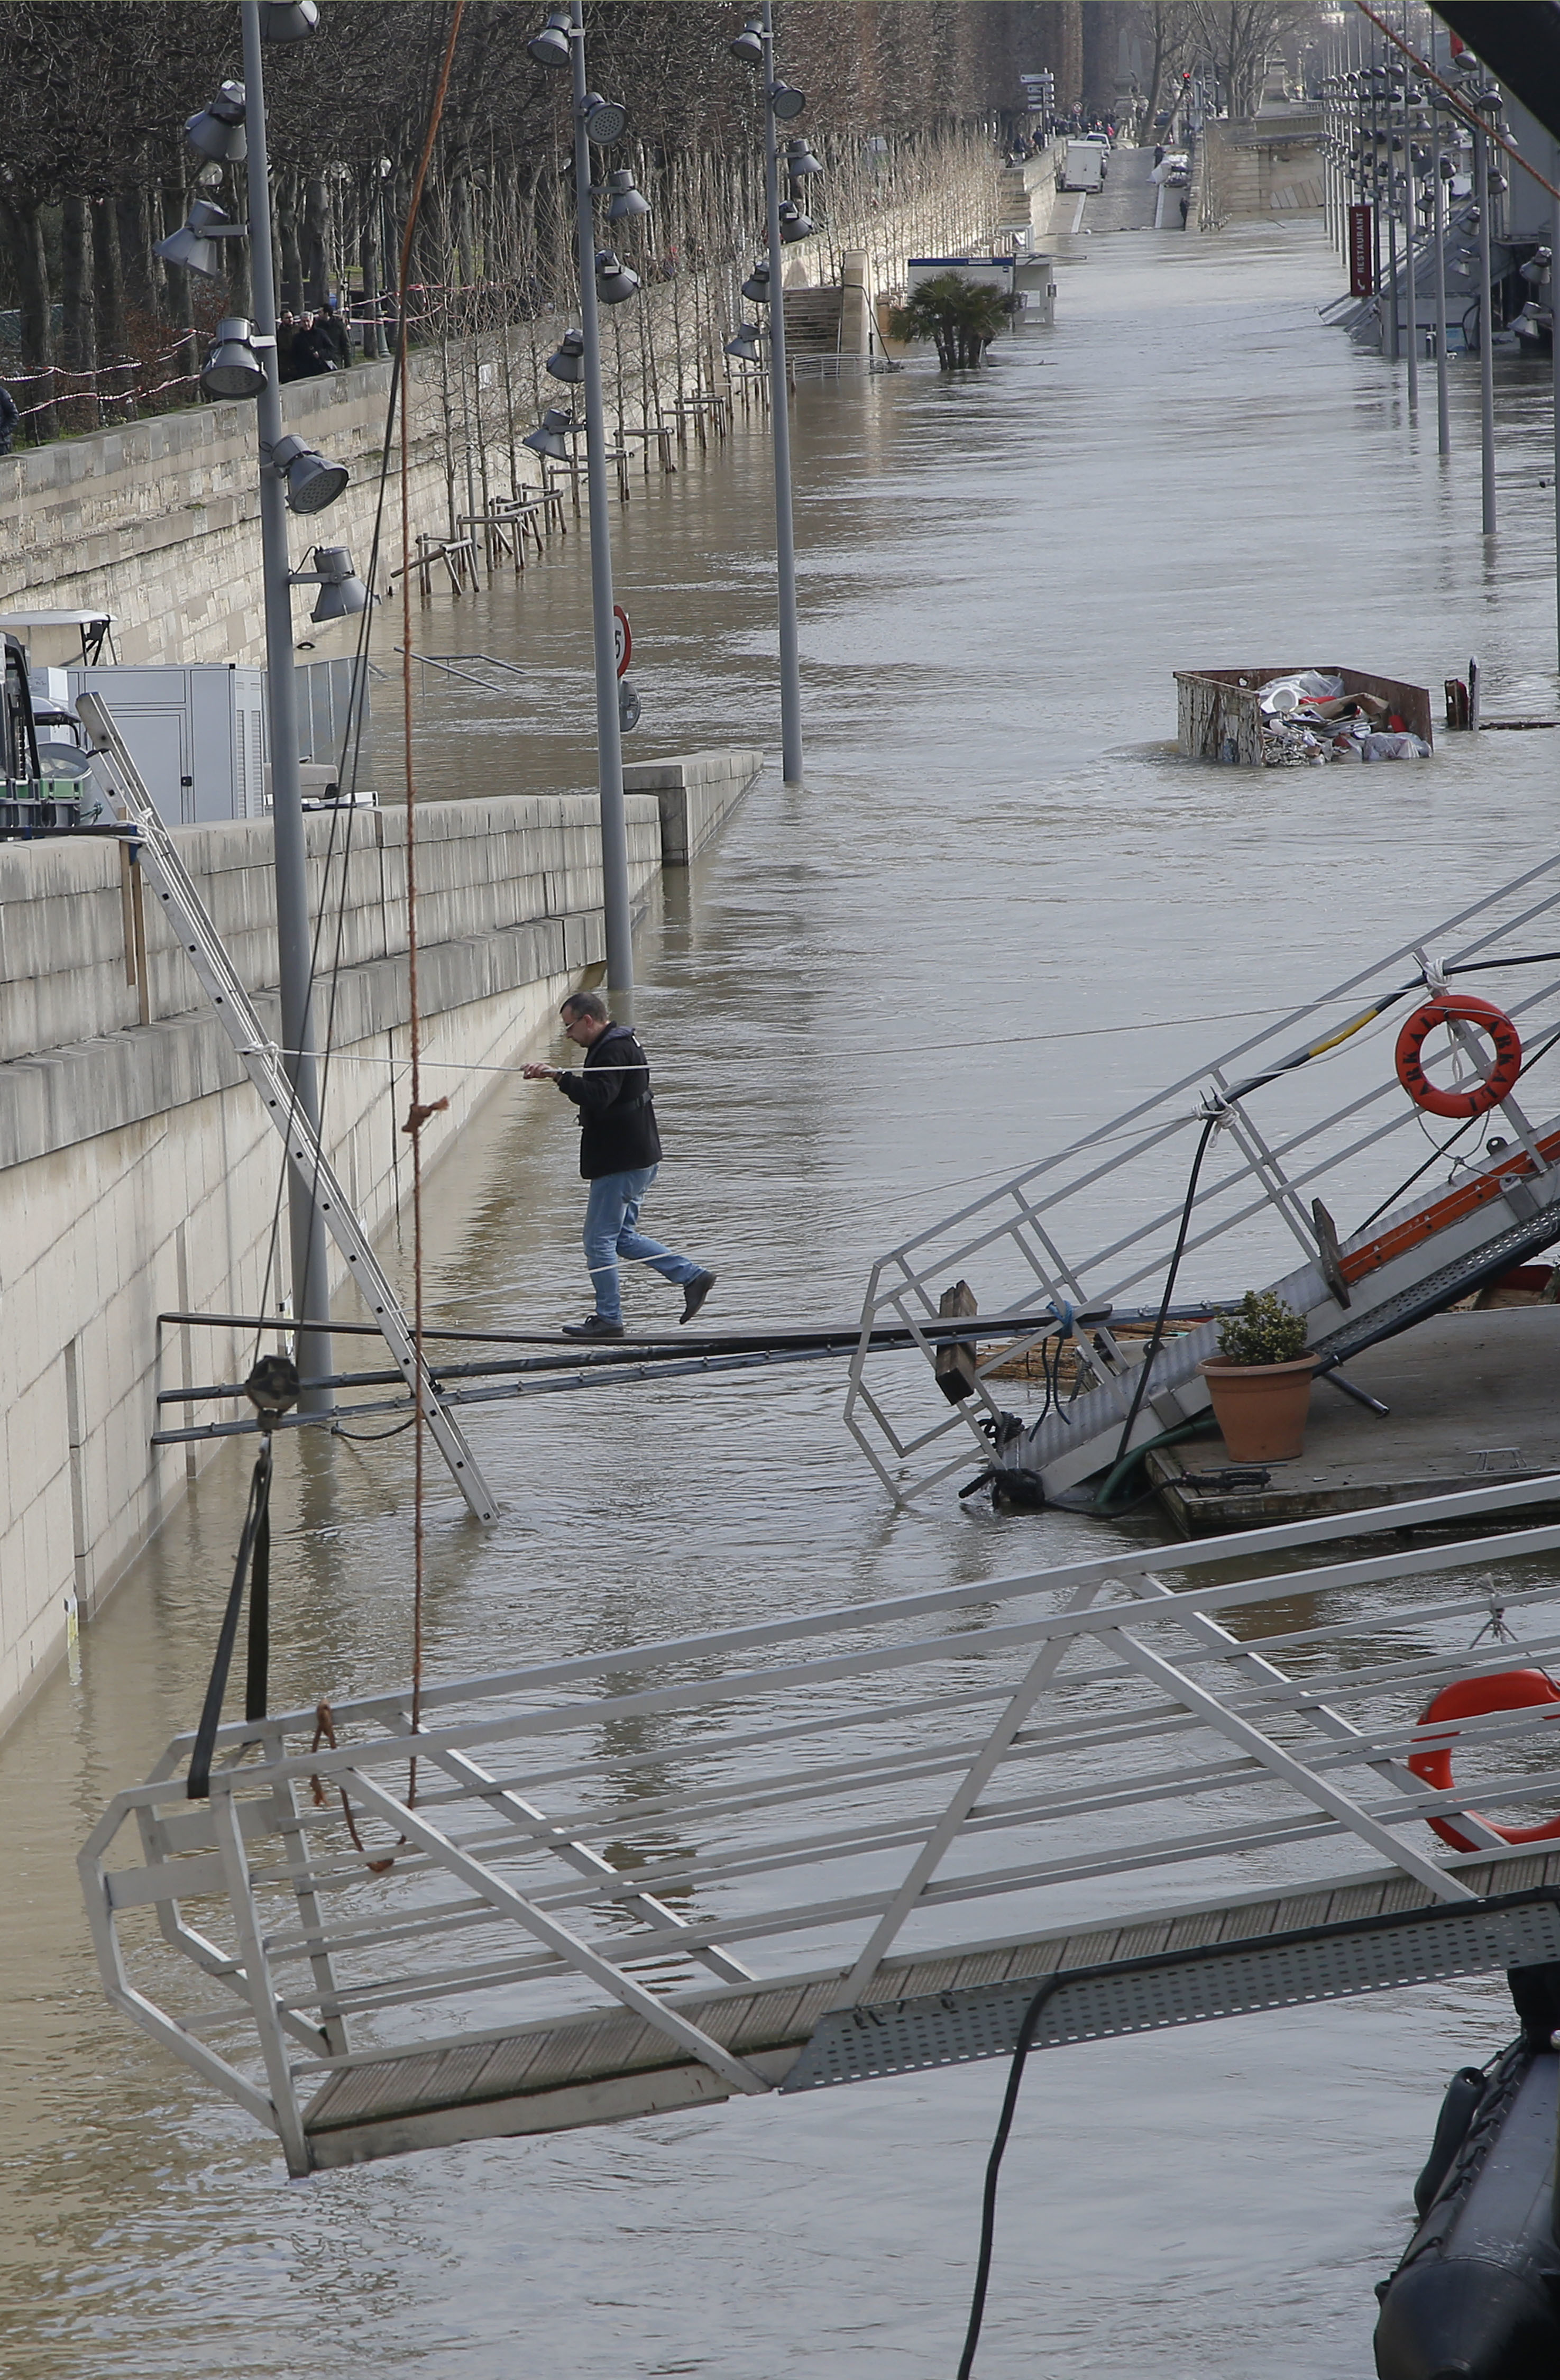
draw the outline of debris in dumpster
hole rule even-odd
[[[1433,743],[1429,696],[1426,688],[1346,668],[1177,671],[1179,747],[1187,756],[1258,768],[1327,764],[1334,759],[1398,759],[1428,757]]]

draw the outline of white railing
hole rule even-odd
[[[225,1727],[207,1803],[185,1798],[190,1736],[175,1739],[148,1781],[116,1794],[81,1854],[85,1895],[106,1989],[115,2006],[280,2135],[295,2170],[308,2169],[310,2097],[361,2060],[475,2043],[599,2010],[609,2068],[612,2023],[651,2028],[671,2059],[707,2069],[718,2095],[770,2088],[781,2074],[721,2036],[719,2005],[757,1984],[825,1978],[819,2010],[870,2001],[885,1959],[1122,1919],[1143,1900],[1236,1900],[1385,1870],[1421,1900],[1466,1903],[1472,1890],[1425,1820],[1450,1811],[1486,1863],[1505,1841],[1468,1803],[1544,1818],[1560,1802],[1559,1706],[1503,1712],[1425,1734],[1421,1709],[1446,1681],[1560,1658],[1560,1512],[1491,1537],[1405,1548],[1397,1533],[1421,1523],[1496,1524],[1513,1505],[1560,1506],[1560,1476],[1350,1517],[1311,1523],[1172,1548],[1121,1549],[1059,1567],[426,1687],[416,1741],[403,1693]],[[1406,1762],[1457,1737],[1458,1784],[1433,1792]]]
[[[1308,1320],[1308,1344],[1334,1362],[1433,1306],[1443,1269],[1449,1296],[1484,1258],[1496,1269],[1560,1237],[1560,1054],[1544,1063],[1560,1026],[1560,860],[1552,857],[1314,998],[1276,1016],[1210,1064],[1200,1064],[1092,1133],[907,1239],[872,1266],[846,1402],[846,1425],[891,1495],[902,1502],[989,1455],[1004,1402],[989,1373],[1034,1342],[1010,1333],[984,1352],[970,1397],[950,1407],[921,1368],[873,1351],[865,1333],[890,1322],[915,1328],[937,1315],[939,1295],[963,1277],[986,1313],[1035,1315],[1035,1339],[1054,1334],[1076,1308],[1155,1308],[1177,1240],[1194,1156],[1211,1117],[1215,1125],[1192,1202],[1176,1301],[1238,1299],[1247,1287],[1275,1286]],[[1445,968],[1454,986],[1493,1001],[1516,1021],[1525,1047],[1520,1093],[1468,1124],[1435,1123],[1398,1084],[1391,1052],[1398,1029]],[[1107,1466],[1121,1439],[1135,1384],[1131,1358],[1109,1329],[1093,1325],[1074,1333],[1082,1392],[1031,1427],[1012,1456],[1054,1489]],[[1130,1442],[1135,1444],[1207,1406],[1196,1362],[1215,1350],[1212,1326],[1161,1350]],[[1380,1245],[1397,1222],[1429,1214],[1436,1229],[1397,1255]],[[1442,1226],[1448,1182],[1479,1188],[1488,1200]],[[1471,1044],[1456,1054],[1473,1082],[1479,1059]],[[1530,1069],[1532,1096],[1550,1121],[1529,1122]],[[1336,1292],[1338,1262],[1353,1278]]]

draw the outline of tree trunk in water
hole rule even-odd
[[[71,378],[67,383],[70,402],[66,418],[71,430],[85,431],[98,428],[99,415],[95,386],[96,356],[93,281],[93,229],[91,201],[78,193],[66,196],[62,207],[63,362]]]
[[[40,210],[36,202],[12,202],[0,194],[0,225],[6,229],[20,304],[23,373],[12,392],[27,420],[27,432],[32,443],[41,443],[58,434],[53,384],[54,354],[52,297]]]

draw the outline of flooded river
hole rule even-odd
[[[1479,540],[1475,367],[1456,383],[1456,464],[1436,463],[1433,402],[1411,434],[1392,372],[1316,322],[1338,278],[1316,228],[1078,237],[1063,259],[1057,329],[1004,341],[989,371],[944,382],[929,369],[801,391],[795,426],[809,748],[804,791],[765,780],[643,929],[638,963],[669,1157],[648,1221],[720,1271],[712,1325],[848,1316],[875,1252],[1236,1038],[1228,1015],[1290,1002],[1537,856],[1553,833],[1560,736],[1452,741],[1427,769],[1223,772],[1174,759],[1174,666],[1346,660],[1433,686],[1480,652],[1495,710],[1555,707],[1544,368],[1503,386],[1503,535],[1487,557]],[[6,2380],[194,2380],[249,2367],[284,2380],[635,2380],[656,2375],[948,2380],[963,2327],[981,2172],[1004,2076],[996,2065],[540,2140],[467,2146],[292,2185],[249,2121],[107,2013],[89,1955],[71,1861],[100,1805],[195,1714],[237,1527],[243,1456],[218,1461],[0,1753],[8,1833],[0,2197]],[[1000,2380],[1364,2380],[1376,2280],[1395,2258],[1444,2076],[1503,2037],[1505,1987],[1475,1984],[1071,2050],[1034,2064],[1010,2152],[983,2374]],[[999,1519],[946,1494],[896,1516],[840,1429],[840,1378],[813,1369],[539,1400],[470,1423],[505,1518],[478,1542],[438,1482],[430,1536],[429,1670],[441,1675],[1024,1567],[1107,1541],[1066,1514]],[[638,750],[777,740],[767,439],[741,424],[731,444],[613,516],[647,715]],[[291,1439],[280,1462],[273,1698],[280,1708],[405,1675],[408,1444],[327,1450]],[[422,615],[429,650],[486,650],[525,664],[521,704],[428,691],[420,766],[429,792],[593,783],[582,540],[525,577]],[[549,1325],[584,1310],[574,1135],[555,1092],[512,1080],[440,1178],[431,1288],[444,1317]],[[669,1320],[668,1292],[633,1281],[630,1320]]]

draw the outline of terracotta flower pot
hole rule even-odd
[[[1240,1463],[1258,1463],[1298,1458],[1303,1451],[1305,1427],[1316,1357],[1309,1354],[1296,1360],[1276,1365],[1241,1365],[1221,1355],[1204,1360],[1198,1366],[1208,1383],[1214,1412],[1231,1459]]]

